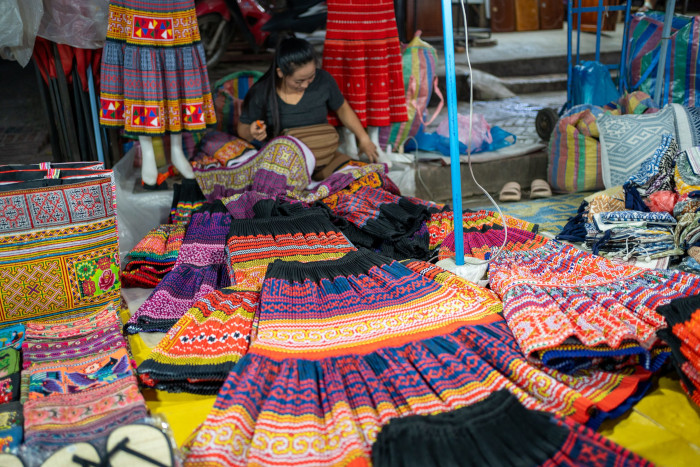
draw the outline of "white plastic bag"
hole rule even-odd
[[[104,46],[107,29],[109,0],[44,0],[45,11],[39,28],[38,35],[56,43],[69,45],[73,47],[87,49],[98,49]]]
[[[27,65],[32,55],[35,40],[43,12],[42,0],[1,0],[0,5],[0,58],[17,61],[23,67]]]

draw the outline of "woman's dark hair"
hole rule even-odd
[[[280,117],[276,89],[281,80],[276,71],[278,67],[285,77],[291,75],[299,68],[311,62],[317,63],[318,59],[314,48],[307,40],[295,37],[284,37],[278,42],[272,62],[270,66],[263,76],[255,83],[254,88],[261,87],[269,106],[272,110],[271,121],[267,122],[268,134],[268,138],[278,136],[282,130],[280,127]],[[247,107],[251,92],[248,92],[244,101],[244,107]]]

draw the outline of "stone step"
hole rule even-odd
[[[542,92],[565,90],[567,89],[567,73],[554,73],[550,74],[525,76],[516,76],[500,78],[501,83],[511,91],[516,94],[528,94]]]

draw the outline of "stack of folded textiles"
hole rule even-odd
[[[20,445],[23,435],[23,412],[20,397],[21,370],[20,366],[21,354],[20,350],[24,339],[24,325],[20,323],[0,329],[0,452],[10,449],[15,449]]]
[[[658,337],[668,343],[672,351],[672,362],[680,377],[681,385],[695,403],[700,406],[700,296],[695,296],[675,300],[664,306],[660,307],[658,311],[666,320],[668,327],[657,331]]]
[[[64,446],[79,442],[99,443],[115,428],[144,419],[147,415],[145,402],[138,388],[126,342],[121,332],[121,323],[113,305],[109,304],[96,312],[51,320],[35,320],[27,323],[25,339],[22,347],[24,356],[21,400],[24,405],[24,420],[25,438],[19,452],[25,457],[44,458]]]

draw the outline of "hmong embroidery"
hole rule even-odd
[[[107,34],[108,39],[123,41],[141,46],[155,45],[162,46],[189,44],[200,40],[200,35],[194,9],[164,14],[153,12],[144,13],[114,5],[110,5],[109,12],[109,20]]]
[[[20,234],[0,236],[0,322],[11,322],[37,318],[74,310],[86,310],[96,308],[118,298],[120,293],[118,249],[115,218],[109,218],[104,220],[64,227],[33,231]]]
[[[106,218],[114,214],[112,187],[110,179],[105,178],[80,183],[47,187],[15,190],[0,193],[0,233],[17,232],[53,226],[57,226]]]

